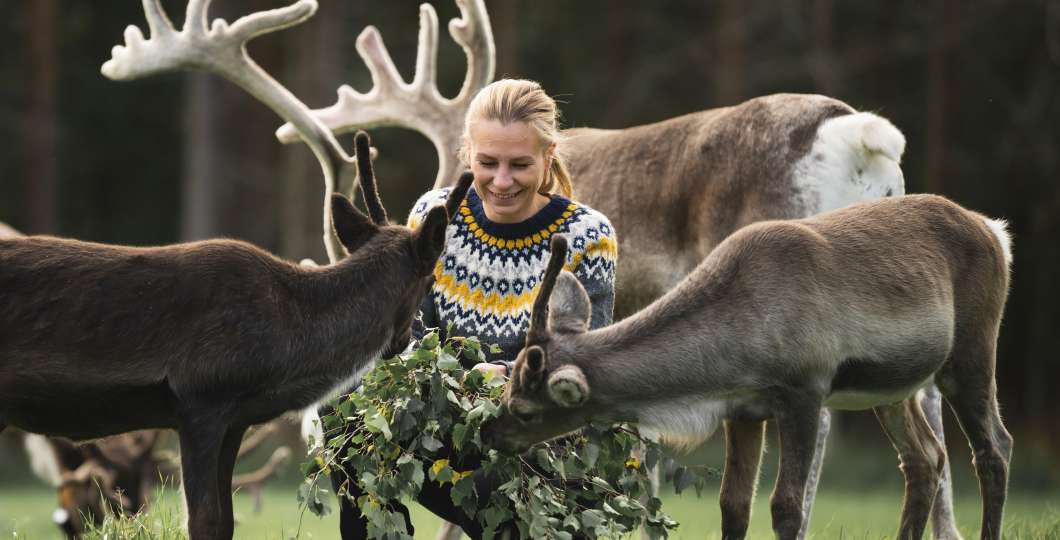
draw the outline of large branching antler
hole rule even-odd
[[[451,99],[443,97],[437,87],[438,18],[434,8],[427,3],[420,6],[420,27],[415,75],[411,83],[406,83],[397,70],[378,30],[372,26],[367,26],[357,39],[356,46],[372,77],[373,87],[368,93],[359,93],[347,84],[339,88],[336,105],[312,111],[328,128],[337,133],[384,126],[402,127],[420,132],[433,143],[439,158],[439,168],[434,187],[443,187],[455,183],[462,167],[456,156],[460,143],[464,117],[471,100],[477,91],[493,80],[495,68],[495,51],[492,33],[483,0],[456,0],[462,17],[450,20],[449,29],[452,38],[464,49],[468,62],[468,68],[463,85],[458,95]],[[285,125],[277,130],[277,138],[286,143],[297,142],[297,126]]]
[[[317,8],[317,0],[300,0],[288,6],[243,16],[230,25],[223,18],[208,22],[209,0],[188,0],[183,28],[177,31],[158,0],[141,0],[151,35],[146,40],[138,27],[131,25],[125,31],[125,45],[114,46],[111,59],[102,65],[101,71],[107,77],[116,80],[132,80],[165,72],[184,69],[211,72],[222,76],[235,83],[281,116],[310,147],[321,164],[325,180],[324,239],[329,258],[333,263],[340,258],[343,250],[331,227],[330,197],[343,167],[354,161],[343,150],[329,128],[315,118],[307,106],[260,68],[246,53],[246,43],[253,38],[301,23],[313,15]]]

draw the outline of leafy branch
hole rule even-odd
[[[326,443],[316,446],[310,461],[302,466],[306,479],[299,496],[313,513],[322,514],[329,511],[319,494],[318,479],[325,474],[344,474],[343,487],[355,482],[364,494],[354,500],[367,519],[369,535],[376,538],[411,538],[397,504],[417,496],[425,481],[451,485],[452,502],[484,527],[484,536],[490,538],[504,525],[513,522],[521,538],[571,539],[576,533],[591,538],[627,535],[643,523],[651,538],[663,538],[678,524],[661,511],[661,500],[650,496],[649,464],[631,456],[642,446],[653,463],[658,461],[659,448],[628,427],[591,426],[571,437],[538,445],[522,456],[511,456],[485,446],[479,435],[482,424],[499,416],[505,380],[461,367],[460,357],[476,362],[485,361],[484,346],[475,338],[454,338],[442,343],[436,332],[431,332],[403,354],[380,362],[363,379],[359,390],[333,403],[334,413],[322,417]],[[489,493],[479,493],[473,480],[474,473],[507,480]],[[352,497],[345,487],[337,495]]]

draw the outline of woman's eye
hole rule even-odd
[[[479,165],[489,168],[495,167],[497,164],[496,162],[492,161],[478,160]]]
[[[513,169],[522,170],[523,170],[529,167],[529,164],[523,163],[515,163],[511,165]]]

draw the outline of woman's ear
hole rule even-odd
[[[354,207],[351,201],[341,193],[333,193],[331,197],[332,213],[332,223],[339,240],[346,249],[351,254],[362,246],[373,236],[378,232],[379,228],[365,215]]]

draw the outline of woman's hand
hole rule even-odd
[[[479,363],[472,367],[475,370],[485,373],[493,372],[495,376],[507,377],[505,366],[500,364],[483,363]]]

